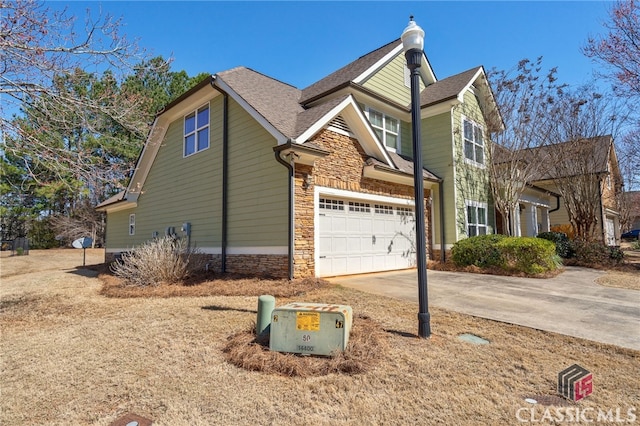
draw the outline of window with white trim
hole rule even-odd
[[[369,120],[376,134],[381,142],[385,145],[387,149],[394,150],[399,150],[400,146],[400,120],[370,108],[368,108],[367,111]]]
[[[129,217],[129,235],[131,236],[135,235],[135,214],[130,214]]]
[[[466,160],[481,165],[485,165],[484,154],[484,149],[483,130],[481,126],[463,117],[464,156]]]
[[[201,151],[209,147],[209,105],[207,104],[184,117],[184,148],[183,152],[185,158],[186,157]]]
[[[466,201],[466,208],[467,232],[468,237],[480,235],[486,235],[488,230],[487,223],[487,205],[488,204],[470,201]]]

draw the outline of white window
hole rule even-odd
[[[133,236],[134,234],[135,236],[135,214],[130,214],[129,217],[129,235]]]
[[[184,117],[184,156],[186,157],[203,150],[209,147],[209,105],[206,105]]]
[[[465,159],[473,163],[480,165],[484,165],[484,151],[483,128],[465,118],[463,120],[464,152]]]
[[[487,234],[487,204],[471,201],[467,201],[466,204],[467,233],[468,237]]]
[[[371,124],[380,141],[389,149],[394,151],[400,149],[400,121],[397,119],[370,108],[368,108],[368,116]]]

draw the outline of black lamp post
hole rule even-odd
[[[424,31],[416,24],[411,16],[410,21],[401,36],[408,67],[410,71],[412,132],[414,173],[414,189],[416,224],[416,247],[418,282],[419,308],[418,319],[419,323],[418,336],[422,338],[427,338],[431,336],[430,321],[430,315],[428,309],[426,250],[424,200],[424,191],[421,140],[420,87],[420,74],[419,70],[423,54],[424,38]]]

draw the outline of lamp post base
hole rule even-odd
[[[423,338],[429,338],[431,334],[430,319],[430,313],[419,313],[418,316],[419,325],[418,328],[418,337]]]

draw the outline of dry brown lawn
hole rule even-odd
[[[222,425],[288,424],[356,425],[381,424],[518,425],[517,411],[523,417],[541,419],[546,410],[567,410],[557,406],[531,405],[523,400],[528,397],[554,399],[557,373],[576,362],[594,374],[594,393],[571,407],[595,416],[598,410],[620,410],[623,419],[631,408],[637,416],[640,405],[640,352],[449,312],[431,306],[433,336],[429,340],[416,339],[417,305],[334,286],[311,286],[294,297],[278,296],[277,305],[298,301],[350,304],[355,312],[354,328],[366,338],[368,328],[384,341],[377,348],[378,358],[361,373],[335,373],[306,377],[251,371],[228,363],[223,349],[255,321],[257,297],[238,295],[223,296],[207,294],[184,296],[161,294],[154,297],[109,297],[100,293],[104,287],[95,270],[78,268],[82,261],[81,250],[32,251],[29,256],[0,258],[0,424],[108,425],[130,412],[153,420],[156,425]],[[486,345],[475,345],[458,339],[461,333],[471,333],[491,341]],[[87,250],[87,265],[103,262],[102,251]],[[256,282],[257,286],[286,285],[278,282]]]

